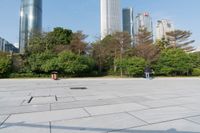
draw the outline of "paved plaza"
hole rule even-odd
[[[56,81],[48,79],[4,79],[0,80],[0,133],[200,133],[200,78],[157,78],[152,80],[138,79],[63,79]]]

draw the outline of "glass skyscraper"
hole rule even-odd
[[[28,44],[28,40],[29,40],[32,33],[37,32],[41,32],[42,28],[42,0],[21,0],[20,17],[20,21],[19,38],[19,45],[20,53],[24,53],[24,51],[26,47]]]
[[[129,33],[131,37],[133,42],[134,42],[134,35],[135,37],[134,28],[134,24],[135,26],[134,21],[134,13],[133,8],[124,8],[122,12],[123,20],[123,32],[128,32]]]
[[[121,15],[120,0],[100,0],[101,10],[101,39],[102,39],[108,35],[118,31],[121,31]]]

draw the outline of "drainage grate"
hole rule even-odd
[[[89,88],[85,87],[72,87],[69,89],[76,90],[85,90]]]

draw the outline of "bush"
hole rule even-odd
[[[115,62],[118,67],[118,71],[120,71],[120,69],[122,69],[124,73],[128,76],[142,76],[144,73],[144,69],[146,65],[146,61],[142,58],[138,57],[130,57],[132,58],[127,58],[122,60],[121,62],[120,59],[116,60],[116,62]]]
[[[190,57],[187,53],[180,49],[167,49],[162,52],[158,60],[156,65],[154,66],[156,74],[159,75],[173,76],[182,75],[189,75],[189,74],[192,70],[193,67],[191,58]]]
[[[200,68],[194,68],[192,72],[192,76],[200,76]]]
[[[11,61],[10,57],[9,57],[6,55],[1,54],[0,57],[0,78],[3,78],[8,76],[8,75],[11,71],[11,63],[12,65]]]

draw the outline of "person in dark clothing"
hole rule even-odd
[[[150,78],[150,75],[152,72],[151,68],[148,66],[144,68],[146,69],[144,71],[145,75],[145,78],[148,79]]]

